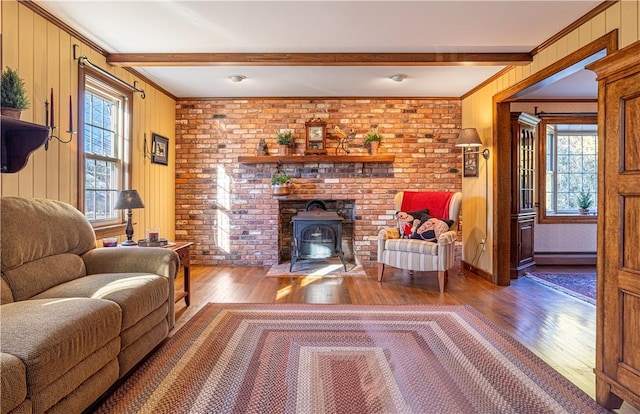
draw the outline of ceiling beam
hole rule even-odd
[[[531,62],[533,58],[530,53],[113,53],[107,55],[107,61],[110,65],[127,67],[154,66],[463,66],[467,65],[484,66],[525,65]]]

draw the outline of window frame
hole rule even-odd
[[[538,127],[538,189],[537,193],[538,207],[538,222],[543,224],[566,223],[597,223],[597,215],[561,214],[548,215],[546,203],[546,175],[547,167],[546,163],[547,141],[547,126],[559,124],[593,124],[598,125],[597,116],[583,115],[572,115],[568,116],[540,116],[541,121]]]
[[[119,177],[118,190],[131,189],[131,164],[133,121],[133,92],[107,76],[87,66],[79,66],[78,99],[78,201],[78,209],[84,214],[85,210],[86,168],[86,161],[84,141],[85,137],[85,94],[87,90],[86,83],[92,79],[103,84],[117,95],[123,97],[122,138],[122,145],[119,156],[121,163],[121,177]],[[116,219],[98,220],[89,220],[96,233],[96,238],[115,236],[123,233],[125,225],[125,218],[124,211],[121,211]]]

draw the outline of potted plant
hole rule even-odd
[[[276,172],[272,175],[271,179],[272,187],[272,195],[286,195],[290,193],[291,187],[291,176],[281,169],[281,162],[278,162]]]
[[[20,119],[21,112],[29,107],[29,103],[24,82],[15,71],[8,67],[1,74],[1,100],[0,105],[2,115],[17,119]]]
[[[378,149],[383,136],[378,130],[376,126],[366,133],[365,138],[365,144],[369,144],[370,155],[377,155]]]
[[[288,130],[281,130],[276,133],[277,142],[279,146],[279,151],[280,155],[288,155],[288,149],[291,143],[293,142],[292,131],[287,129]]]
[[[577,203],[581,215],[586,215],[589,213],[589,209],[593,204],[593,200],[592,196],[590,192],[581,191],[578,196],[577,199]]]

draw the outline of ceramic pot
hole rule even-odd
[[[20,120],[22,111],[23,110],[14,108],[13,108],[4,107],[0,108],[0,113],[4,116],[15,119]]]
[[[279,155],[283,156],[287,156],[288,154],[289,146],[287,145],[278,145],[279,149]]]
[[[380,142],[378,141],[372,141],[368,144],[370,145],[369,150],[369,154],[373,156],[377,155],[378,153]]]

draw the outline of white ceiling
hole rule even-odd
[[[110,53],[443,53],[488,53],[529,52],[597,6],[601,1],[578,0],[490,1],[376,1],[354,0],[332,1],[178,1],[174,0],[118,1],[78,1],[36,0],[37,4]],[[147,66],[133,68],[177,97],[307,97],[380,96],[459,97],[501,70],[504,66],[451,65],[447,66]],[[536,91],[536,97],[543,99],[550,94],[597,97],[595,82],[586,89],[581,78],[578,85],[565,79],[562,92],[551,92],[547,87]],[[396,73],[407,74],[407,79],[399,84],[388,77]],[[232,83],[227,77],[238,74],[246,76],[244,82]]]

